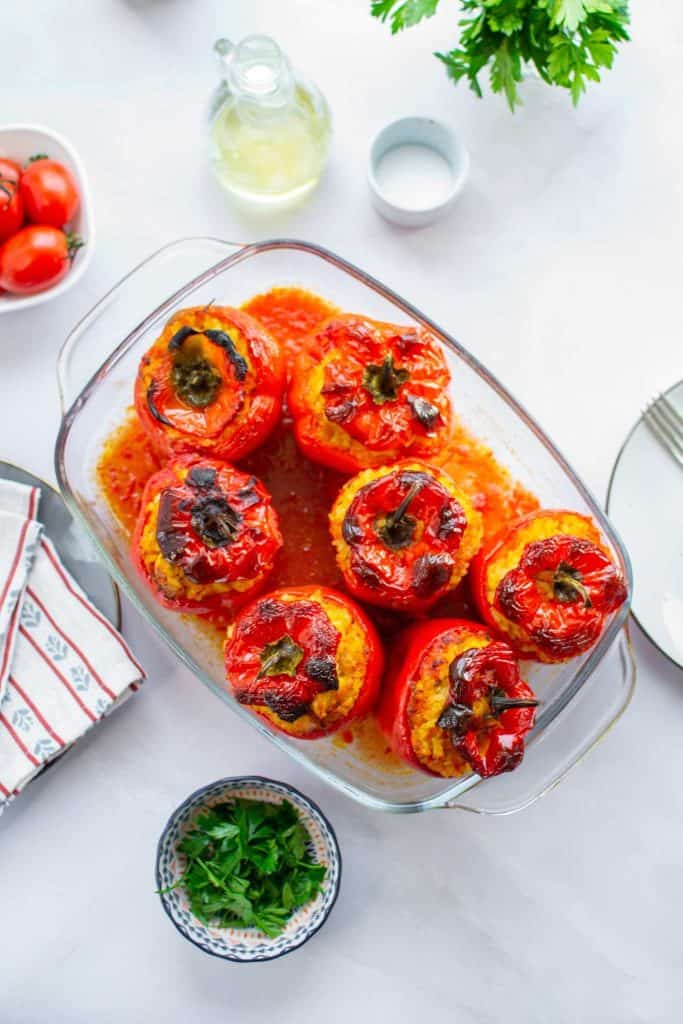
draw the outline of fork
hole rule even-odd
[[[673,405],[666,395],[659,395],[647,406],[643,413],[643,418],[647,426],[663,447],[683,469],[683,416]]]

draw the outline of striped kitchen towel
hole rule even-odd
[[[144,672],[132,655],[122,637],[90,601],[62,564],[52,543],[42,535],[24,590],[5,695],[0,703],[0,814],[6,805],[48,763],[61,754],[96,723],[125,701],[144,678]]]
[[[8,677],[18,631],[19,619],[25,589],[42,529],[36,518],[39,499],[39,488],[29,487],[6,480],[0,480],[0,702],[6,691]]]

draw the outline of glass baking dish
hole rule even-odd
[[[631,569],[626,551],[593,497],[543,432],[495,379],[464,348],[409,303],[347,261],[319,247],[294,240],[276,240],[241,246],[215,239],[191,237],[165,246],[125,277],[72,331],[59,354],[58,373],[63,415],[55,452],[57,478],[66,501],[124,592],[194,674],[244,720],[321,777],[367,806],[399,813],[454,806],[482,813],[508,813],[526,806],[552,788],[610,728],[628,706],[634,687],[635,671],[626,626],[628,602],[612,618],[595,650],[562,666],[525,665],[526,674],[542,702],[523,763],[515,772],[482,782],[476,775],[448,781],[408,770],[401,774],[380,769],[330,740],[298,741],[275,732],[232,699],[224,682],[220,653],[191,622],[160,607],[133,571],[126,540],[98,490],[94,470],[104,439],[122,420],[131,403],[137,364],[165,321],[176,308],[216,301],[236,306],[276,285],[298,285],[317,293],[345,309],[388,321],[424,325],[442,340],[452,374],[453,401],[461,417],[545,507],[566,507],[592,516],[600,526],[632,590]]]

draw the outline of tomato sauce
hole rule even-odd
[[[284,542],[268,585],[269,589],[316,583],[343,589],[328,530],[328,512],[346,476],[310,461],[298,449],[291,428],[291,421],[285,411],[279,424],[262,446],[240,462],[240,467],[260,478],[272,496],[279,519]],[[485,536],[496,532],[507,521],[539,508],[538,500],[513,479],[508,470],[498,463],[489,449],[459,424],[444,468],[467,493],[484,518]],[[97,468],[98,484],[110,508],[126,534],[132,534],[146,480],[161,467],[132,407],[125,421],[105,443]],[[242,309],[259,319],[293,356],[299,349],[305,336],[320,322],[339,311],[336,307],[312,294],[296,288],[278,288],[249,300]],[[351,743],[364,760],[395,772],[406,768],[391,754],[373,719],[367,719],[344,730],[334,743],[341,746]],[[429,615],[476,618],[466,578],[459,587],[436,605]],[[405,617],[379,608],[367,608],[385,638],[405,624]],[[210,622],[223,634],[228,617],[217,616]]]
[[[293,359],[301,347],[302,341],[313,329],[316,325],[340,312],[339,308],[312,293],[299,288],[279,287],[267,292],[256,296],[243,305],[243,310],[259,320],[268,331],[281,343],[289,360]]]

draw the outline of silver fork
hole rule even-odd
[[[683,469],[683,417],[665,395],[659,395],[644,409],[643,418],[647,426],[663,447]]]

